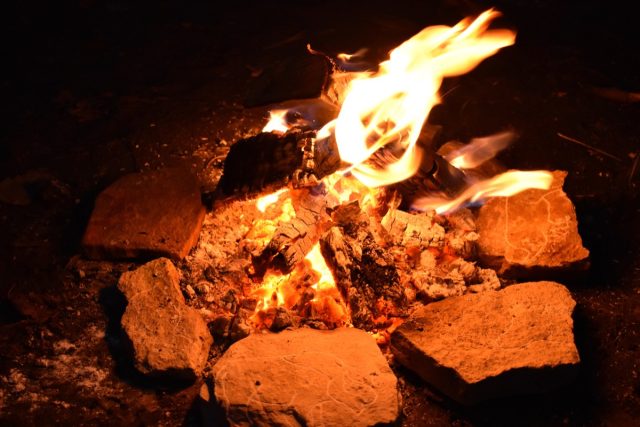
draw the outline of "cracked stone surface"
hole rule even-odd
[[[498,397],[547,391],[571,380],[580,361],[579,355],[574,342],[572,314],[576,304],[568,290],[562,285],[555,282],[542,281],[517,284],[498,291],[490,291],[449,298],[420,308],[391,335],[391,348],[396,359],[448,396],[462,403],[467,404]]]
[[[125,175],[107,188],[96,199],[95,206],[83,237],[82,244],[85,253],[90,257],[96,259],[150,258],[164,256],[174,259],[183,259],[197,241],[205,213],[197,180],[189,171],[181,168],[167,168],[157,171]]]
[[[479,236],[478,244],[479,256],[484,264],[494,269],[503,277],[521,279],[539,279],[562,276],[569,271],[584,270],[589,266],[589,251],[583,247],[578,227],[574,206],[562,189],[567,172],[554,170],[552,187],[547,190],[528,190],[513,196],[494,198],[490,200],[480,209],[477,224]]]
[[[133,271],[123,273],[117,286],[127,299],[127,305],[121,321],[122,327],[133,346],[134,364],[139,371],[152,377],[193,381],[200,375],[206,363],[210,347],[213,341],[207,325],[196,310],[187,306],[179,287],[179,272],[167,258],[161,258],[150,262]]]
[[[364,331],[352,328],[340,328],[332,331],[308,329],[287,330],[277,334],[252,335],[232,345],[214,367],[215,393],[218,404],[223,407],[231,426],[371,426],[393,422],[399,415],[399,401],[396,378],[372,337]]]

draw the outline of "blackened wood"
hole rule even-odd
[[[335,141],[331,138],[316,141],[314,131],[295,128],[285,133],[265,132],[239,141],[231,147],[224,164],[223,173],[216,191],[217,198],[226,198],[232,196],[251,196],[271,192],[288,185],[294,188],[309,187],[317,185],[320,179],[338,170],[341,164]]]
[[[324,234],[320,241],[322,253],[335,278],[337,286],[349,306],[353,323],[355,327],[371,329],[376,326],[376,322],[382,316],[387,318],[401,315],[407,304],[407,299],[392,258],[376,241],[366,218],[361,214],[355,222],[353,212],[349,212],[341,217],[346,221],[333,227]],[[339,219],[340,208],[334,218]]]
[[[292,191],[291,195],[296,216],[290,221],[279,226],[270,241],[260,255],[252,259],[256,275],[260,277],[269,269],[276,269],[288,274],[298,263],[302,261],[326,229],[331,220],[327,210],[328,198],[320,188],[315,189],[304,189]]]

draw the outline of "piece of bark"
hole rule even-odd
[[[252,137],[242,139],[232,146],[225,160],[223,173],[216,191],[218,199],[233,196],[249,196],[272,192],[288,185],[294,188],[313,186],[317,185],[320,179],[336,171],[341,164],[337,148],[332,137],[315,141],[315,131],[294,128],[283,134],[275,132],[264,132]]]
[[[400,402],[398,398],[397,380],[372,337],[363,331],[352,328],[341,328],[330,331],[325,331],[303,328],[295,330],[288,330],[275,334],[254,334],[232,345],[215,365],[212,372],[215,382],[214,392],[218,403],[225,411],[230,426],[374,426],[391,424],[399,416]]]
[[[184,258],[198,239],[205,212],[197,180],[188,170],[174,168],[162,169],[164,170],[125,175],[107,188],[99,195],[82,240],[82,247],[87,256],[94,259],[111,258],[150,258],[158,256],[164,256],[176,259]]]
[[[337,286],[350,309],[353,324],[357,327],[372,329],[379,317],[395,317],[401,315],[407,304],[407,298],[395,267],[393,257],[377,243],[365,217],[361,215],[358,220],[349,224],[337,225],[328,230],[320,241],[321,252],[333,274]]]
[[[589,251],[583,247],[581,238],[578,232],[577,220],[574,206],[562,189],[567,172],[554,170],[551,188],[547,190],[528,190],[510,197],[492,198],[480,209],[477,222],[479,236],[478,245],[480,259],[485,265],[495,269],[502,277],[521,279],[568,277],[577,271],[584,270],[589,266]]]
[[[571,380],[580,361],[574,341],[572,314],[576,304],[567,288],[555,282],[531,282],[511,286],[499,291],[490,291],[450,298],[421,307],[391,335],[391,348],[396,359],[448,396],[464,404],[469,404],[498,397],[547,391]]]
[[[213,341],[209,329],[197,310],[187,306],[179,286],[179,272],[167,258],[161,258],[150,262],[133,271],[123,273],[118,283],[118,288],[124,295],[127,301],[127,305],[121,321],[123,330],[132,344],[135,367],[142,373],[154,378],[193,381],[200,375],[207,361],[209,349]]]
[[[317,188],[294,190],[290,192],[296,216],[288,222],[279,225],[270,241],[262,252],[252,259],[256,275],[260,277],[269,269],[273,269],[288,273],[300,262],[301,262],[326,229],[330,221],[330,217],[327,211],[329,199],[321,186]]]

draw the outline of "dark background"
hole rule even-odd
[[[0,178],[3,194],[26,203],[0,203],[0,425],[71,425],[196,424],[201,417],[192,403],[199,386],[179,391],[160,391],[141,387],[115,368],[107,344],[104,292],[130,264],[97,267],[89,275],[74,267],[79,241],[96,194],[122,174],[181,163],[206,176],[205,167],[218,146],[260,129],[267,110],[263,108],[244,109],[241,104],[253,71],[304,56],[306,43],[329,54],[370,47],[372,57],[381,59],[388,50],[429,24],[451,24],[494,5],[505,14],[498,24],[518,30],[516,46],[505,49],[466,76],[446,81],[444,103],[433,111],[430,121],[443,126],[443,138],[464,140],[509,128],[520,137],[500,158],[508,167],[528,169],[563,169],[569,171],[566,188],[577,209],[582,237],[592,254],[592,268],[587,277],[569,285],[579,305],[576,315],[576,337],[584,364],[576,384],[551,395],[518,398],[462,409],[436,396],[418,380],[403,372],[404,425],[637,425],[640,414],[639,342],[640,286],[638,175],[633,162],[640,154],[640,102],[640,58],[636,17],[623,2],[585,1],[376,1],[170,2],[86,1],[26,2],[5,6],[0,110],[3,120],[0,148]],[[558,137],[558,132],[598,150]]]

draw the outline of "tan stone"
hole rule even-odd
[[[150,258],[160,256],[165,256],[175,259],[183,259],[197,241],[205,212],[196,178],[188,171],[176,168],[169,168],[164,170],[125,175],[102,192],[98,197],[82,241],[83,250],[90,258]]]
[[[399,399],[396,379],[372,337],[364,331],[352,328],[342,328],[331,331],[306,329],[287,330],[277,334],[254,334],[232,345],[214,367],[215,389],[216,399],[226,412],[229,423],[233,426],[371,426],[393,422],[399,415]]]
[[[471,403],[502,396],[546,391],[571,380],[580,359],[574,342],[572,313],[576,304],[566,287],[554,282],[530,282],[511,286],[499,291],[490,291],[450,298],[422,307],[391,335],[391,346],[395,358],[445,394],[461,403]]]
[[[196,309],[187,306],[179,287],[179,272],[167,258],[161,258],[150,262],[133,271],[123,273],[117,286],[127,299],[127,306],[121,321],[123,329],[133,346],[134,364],[137,369],[144,374],[165,379],[173,378],[190,381],[195,380],[201,373],[207,361],[209,349],[213,340],[206,324]]]
[[[550,190],[528,190],[513,196],[494,198],[490,200],[480,209],[477,224],[479,236],[478,245],[480,259],[486,265],[495,269],[502,277],[525,279],[537,279],[566,276],[567,271],[584,270],[588,265],[589,251],[583,247],[581,238],[578,232],[577,221],[574,206],[562,189],[567,172],[561,171],[553,171],[554,179]]]

